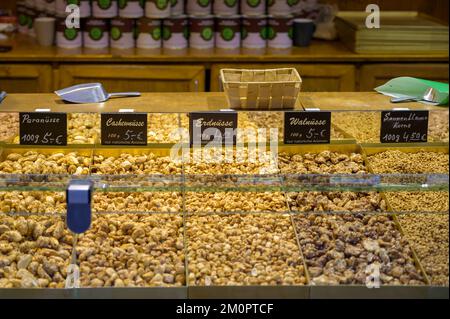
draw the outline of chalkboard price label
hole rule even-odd
[[[312,111],[306,112],[292,111],[284,112],[284,144],[330,144],[331,112],[326,112]]]
[[[124,146],[128,145],[143,146],[147,145],[147,113],[101,113],[101,145],[120,145]]]
[[[223,112],[192,112],[189,114],[190,118],[189,126],[190,132],[190,145],[204,145],[210,143],[216,143],[219,145],[236,145],[236,132],[238,120],[236,112],[225,111]]]
[[[381,119],[380,142],[383,143],[427,143],[429,111],[381,111]]]
[[[67,146],[67,113],[47,112],[22,112],[18,115],[20,116],[19,132],[21,145],[62,146]]]

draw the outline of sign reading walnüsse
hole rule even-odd
[[[236,112],[226,111],[221,112],[192,112],[189,114],[190,118],[189,124],[190,138],[190,145],[203,145],[211,142],[215,142],[220,145],[236,145],[236,132],[238,120]]]
[[[22,112],[18,115],[20,116],[19,131],[21,145],[33,145],[56,146],[67,146],[67,114],[58,112]]]
[[[303,112],[299,111],[288,111],[284,113],[284,144],[325,144],[330,143],[331,114],[330,112],[314,111]]]
[[[143,146],[147,145],[147,113],[101,113],[101,145],[121,145],[125,146],[128,145]]]
[[[380,142],[383,143],[414,143],[427,142],[429,111],[381,111],[381,119]]]

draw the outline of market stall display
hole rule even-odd
[[[404,295],[435,291],[442,296],[441,286],[448,287],[448,142],[435,141],[419,144],[381,144],[380,140],[364,143],[340,126],[348,113],[353,118],[379,117],[381,112],[331,111],[331,142],[322,144],[287,145],[283,143],[284,127],[284,111],[238,111],[238,129],[274,128],[279,135],[272,145],[266,134],[262,149],[248,147],[256,140],[244,136],[231,148],[189,146],[189,108],[177,113],[165,113],[160,109],[147,115],[147,146],[100,146],[100,113],[68,113],[68,146],[50,147],[18,145],[21,139],[8,136],[0,144],[0,294],[7,294],[10,288],[38,288],[45,292],[70,286],[74,265],[80,270],[77,287],[102,289],[141,288],[152,294],[164,289],[173,295],[181,289],[195,297],[207,291],[213,296],[229,293],[236,296],[238,288],[248,291],[270,291],[272,296],[284,290],[292,298],[308,298],[317,287],[357,288],[353,295],[372,293],[366,286],[370,270],[378,270],[380,283],[384,289],[405,288]],[[92,221],[89,231],[75,235],[67,226],[66,188],[71,179],[93,180]],[[7,111],[3,116],[13,132],[19,120],[18,114]],[[446,112],[431,110],[430,123]],[[440,136],[448,135],[448,126],[439,125]],[[182,147],[175,154],[171,153],[173,146]],[[276,145],[276,152],[269,147]]]

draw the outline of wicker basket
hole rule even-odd
[[[223,86],[229,102],[230,107],[234,109],[290,109],[294,108],[299,93],[301,89],[302,81],[300,76],[295,68],[283,68],[279,69],[254,70],[242,69],[221,69],[220,73]]]

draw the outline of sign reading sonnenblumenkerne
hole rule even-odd
[[[393,111],[385,111],[381,112],[381,118],[380,141],[382,143],[426,143],[427,141],[429,113],[428,111],[399,111],[395,110]]]

